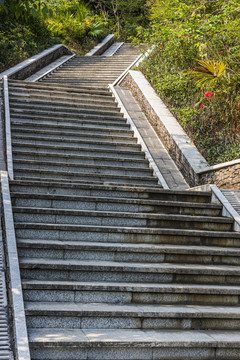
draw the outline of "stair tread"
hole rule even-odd
[[[31,248],[37,248],[44,249],[42,248],[61,249],[61,248],[68,249],[88,250],[97,251],[97,250],[104,251],[110,251],[119,252],[124,251],[144,253],[147,252],[151,253],[184,254],[212,255],[229,256],[240,256],[240,248],[230,248],[230,249],[222,247],[207,246],[179,245],[164,244],[160,245],[142,244],[132,244],[110,243],[75,241],[68,240],[68,241],[33,239],[19,239],[17,243],[19,247],[26,246],[31,246]]]
[[[156,293],[174,293],[178,292],[183,293],[214,294],[218,294],[222,295],[230,293],[236,295],[240,295],[240,285],[230,285],[196,284],[189,284],[183,283],[179,284],[171,283],[161,283],[161,285],[153,283],[149,283],[113,282],[106,281],[106,282],[95,281],[90,282],[72,281],[47,280],[29,279],[23,278],[22,283],[24,289],[46,289],[54,290],[52,289],[73,290],[83,290],[116,291],[123,291],[140,292],[147,293],[151,292]]]
[[[23,197],[21,198],[44,199],[58,200],[90,201],[94,202],[123,203],[133,204],[150,205],[173,206],[178,206],[194,208],[197,207],[204,209],[206,208],[213,209],[221,209],[223,206],[216,204],[205,203],[200,203],[177,201],[170,201],[146,199],[130,198],[103,197],[95,196],[81,196],[73,195],[75,196],[65,195],[54,194],[44,193],[46,194],[33,193],[11,192],[11,197],[14,198]]]
[[[144,168],[132,166],[119,166],[116,161],[116,165],[111,165],[91,164],[81,164],[81,169],[78,170],[80,170],[83,168],[96,169],[96,170],[100,169],[104,169],[109,170],[109,172],[112,170],[135,171],[139,171],[145,173],[151,174],[152,173],[152,169],[148,168]],[[49,165],[67,167],[74,167],[79,168],[79,163],[75,162],[67,162],[48,160],[47,159],[41,160],[34,160],[22,158],[15,160],[19,163],[25,164],[42,165]],[[16,171],[17,169],[19,170],[20,169],[16,167]],[[97,171],[93,171],[94,174]],[[45,169],[40,169],[43,170]]]
[[[135,304],[107,304],[98,303],[50,302],[25,302],[25,310],[27,315],[41,312],[45,314],[55,314],[61,316],[63,312],[68,316],[118,316],[125,317],[129,316],[152,317],[182,317],[187,316],[190,318],[203,318],[207,317],[220,318],[240,318],[240,310],[239,306],[216,306],[188,305],[155,305],[147,304],[149,305]]]
[[[115,157],[107,156],[102,155],[99,151],[99,155],[94,156],[94,160],[91,155],[71,154],[62,153],[64,154],[59,153],[49,153],[38,151],[31,151],[31,153],[28,152],[30,151],[20,150],[13,150],[13,154],[16,155],[25,155],[41,157],[50,157],[48,158],[55,157],[63,158],[80,159],[88,159],[92,161],[100,160],[104,160],[113,161],[117,163],[123,163],[127,161],[129,162],[136,163],[143,163],[148,164],[148,161],[145,159],[131,159],[122,157],[116,159]],[[24,159],[22,160],[26,160],[28,159]],[[21,159],[17,159],[20,160],[21,162]]]
[[[161,228],[157,228],[133,227],[129,227],[109,226],[105,226],[83,225],[61,224],[49,224],[33,223],[15,222],[15,228],[19,228],[25,229],[29,228],[55,230],[64,230],[75,231],[100,232],[105,233],[103,232],[124,233],[143,234],[164,235],[162,234],[171,235],[196,236],[203,237],[213,237],[231,239],[240,239],[240,234],[235,232],[221,231],[194,230],[184,229]]]
[[[121,345],[135,344],[137,346],[150,346],[151,348],[155,346],[168,347],[190,347],[199,346],[223,348],[227,346],[240,348],[240,335],[239,331],[228,331],[206,330],[202,331],[196,330],[159,330],[155,331],[151,330],[143,330],[95,329],[86,329],[82,330],[74,329],[33,329],[29,328],[29,337],[30,343],[48,344],[54,344],[54,346],[58,346],[62,345],[67,346],[71,344],[87,345],[90,347],[104,344],[107,347]]]
[[[159,264],[151,263],[141,263],[119,262],[95,260],[80,260],[66,259],[68,260],[58,259],[28,258],[20,257],[20,267],[25,268],[34,267],[34,269],[39,268],[48,268],[66,270],[98,271],[111,271],[132,272],[132,271],[140,273],[169,273],[186,274],[184,273],[207,275],[240,275],[240,266],[224,265],[181,264],[173,263],[175,264],[163,263]]]
[[[30,207],[17,207],[13,207],[14,212],[25,213],[35,213],[42,214],[40,213],[51,214],[67,214],[74,215],[78,216],[83,215],[95,217],[96,216],[120,217],[127,218],[132,217],[136,218],[151,219],[158,219],[178,221],[204,222],[202,221],[221,223],[227,223],[231,224],[235,221],[227,217],[208,217],[200,216],[180,215],[147,213],[125,212],[104,211],[88,210],[59,209],[42,208]]]
[[[142,192],[152,192],[156,194],[173,195],[171,194],[180,195],[187,195],[191,197],[200,196],[209,198],[211,196],[211,192],[206,191],[204,192],[199,191],[177,190],[173,190],[163,189],[160,187],[151,187],[131,185],[122,186],[114,185],[97,185],[89,183],[81,185],[76,184],[76,185],[83,188],[93,189],[97,189],[99,190],[103,189],[108,190],[119,190],[119,191],[123,190],[131,192],[135,191]],[[12,185],[17,184],[22,185],[20,184],[33,185],[39,185],[49,187],[47,186],[72,187],[76,186],[73,184],[68,184],[60,182],[52,181],[43,181],[28,179],[30,180],[15,180],[10,182]]]

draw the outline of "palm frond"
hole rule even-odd
[[[196,83],[198,87],[202,88],[205,86],[211,86],[223,75],[226,68],[226,64],[222,61],[208,60],[201,60],[195,59],[199,64],[199,65],[194,67],[193,70],[188,71],[187,74],[189,74]]]

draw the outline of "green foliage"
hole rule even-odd
[[[191,76],[191,78],[195,80],[197,86],[203,89],[207,86],[211,88],[219,79],[219,77],[222,77],[226,68],[226,65],[222,60],[218,61],[212,60],[196,60],[199,64],[199,66],[195,66],[194,68],[195,69],[188,72]]]
[[[94,9],[104,16],[104,18],[108,21],[109,27],[114,34],[118,37],[121,37],[122,39],[126,39],[137,34],[137,29],[140,25],[144,26],[144,27],[148,25],[148,20],[147,16],[148,12],[148,9],[146,5],[146,0],[120,0],[89,0],[89,3],[92,7]]]
[[[137,30],[137,35],[134,40],[136,43],[144,41],[155,45],[155,49],[142,66],[142,70],[156,89],[157,93],[162,97],[201,152],[211,164],[233,159],[240,157],[240,20],[240,7],[239,0],[198,0],[194,1],[186,0],[148,0],[150,27],[146,28],[139,26]],[[214,95],[207,96],[210,88]],[[189,71],[194,79],[187,75]],[[198,67],[194,59],[198,59]]]
[[[63,42],[77,53],[81,55],[85,53],[107,34],[107,26],[106,22],[102,16],[94,14],[90,7],[82,1],[72,0],[10,0],[6,1],[0,0],[0,72],[58,42]]]

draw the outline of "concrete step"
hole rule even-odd
[[[28,179],[30,180],[15,180],[10,182],[11,188],[11,192],[26,193],[30,194],[33,193],[55,195],[62,195],[102,197],[108,198],[110,197],[136,199],[146,200],[179,201],[191,203],[193,202],[204,205],[210,203],[211,196],[210,192],[174,190],[164,190],[159,187],[150,187],[110,185],[80,184],[82,185],[71,183],[67,184],[63,182],[58,182],[56,181],[46,182]]]
[[[101,66],[101,64],[121,64],[125,63],[126,64],[136,59],[136,54],[130,55],[125,54],[125,55],[114,56],[110,57],[106,57],[97,55],[93,56],[77,56],[73,58],[63,66],[67,67],[77,63],[82,64],[89,64],[94,63],[98,65],[99,66]]]
[[[62,102],[61,99],[55,100],[50,99],[50,101],[46,99],[40,99],[31,97],[25,98],[14,97],[10,96],[10,108],[12,107],[23,108],[31,106],[33,109],[41,107],[43,109],[49,108],[67,111],[71,111],[75,112],[82,109],[87,109],[113,111],[120,112],[120,109],[115,102],[108,102],[104,104],[100,102],[96,103],[92,101],[87,99],[83,99],[73,102],[68,101]]]
[[[37,193],[31,193],[27,192],[23,193],[15,192],[10,192],[13,206],[28,207],[67,209],[105,211],[122,211],[127,212],[148,213],[173,214],[199,216],[221,216],[222,207],[220,205],[210,204],[205,204],[184,202],[140,199],[112,197],[88,196],[50,194],[46,192],[41,194]]]
[[[63,158],[64,161],[51,159],[46,159],[45,157],[43,161],[39,160],[30,160],[22,158],[14,162],[14,169],[21,172],[22,168],[35,171],[42,171],[46,170],[49,171],[53,170],[55,174],[63,175],[67,172],[74,177],[81,176],[82,173],[86,174],[90,173],[97,176],[105,175],[108,176],[124,176],[143,177],[141,178],[147,177],[147,180],[151,180],[152,170],[148,167],[144,168],[133,166],[128,167],[123,164],[118,164],[116,161],[114,166],[109,164],[105,165],[98,162],[92,165],[88,164],[83,164],[80,165],[78,161],[73,162],[67,161],[68,159]],[[153,183],[157,182],[156,178],[152,178]],[[73,159],[70,160],[73,161]]]
[[[34,90],[38,89],[39,90],[52,91],[56,91],[67,94],[69,93],[74,94],[79,94],[83,93],[85,94],[87,93],[96,96],[106,96],[112,99],[112,95],[109,89],[103,88],[94,89],[82,86],[77,86],[79,87],[68,85],[57,85],[40,82],[36,83],[30,82],[26,82],[15,80],[11,80],[9,83],[9,88],[12,89],[18,90],[23,88],[29,90],[33,89]]]
[[[29,125],[41,124],[47,127],[53,125],[59,128],[64,127],[72,127],[73,129],[78,128],[87,127],[92,128],[92,127],[96,128],[100,128],[125,129],[129,129],[129,126],[124,119],[115,121],[107,119],[103,120],[85,119],[75,119],[67,120],[63,118],[58,118],[54,117],[50,118],[46,117],[40,117],[34,116],[34,118],[28,117],[27,119],[23,114],[22,118],[11,118],[11,124],[14,125],[22,125],[20,126]]]
[[[141,50],[140,50],[135,46],[129,43],[124,43],[116,52],[114,55],[114,56],[118,56],[127,55],[127,56],[132,55],[137,56],[141,54]]]
[[[112,77],[114,78],[106,80],[100,79],[101,80],[93,79],[95,80],[80,78],[71,78],[73,77],[65,78],[56,77],[50,78],[52,77],[48,77],[46,78],[41,80],[41,81],[50,82],[48,83],[67,84],[65,85],[70,84],[75,86],[75,84],[80,86],[93,88],[97,87],[100,88],[104,87],[107,89],[109,84],[111,84],[116,78],[117,77]]]
[[[66,93],[59,91],[52,91],[37,89],[27,89],[29,90],[19,88],[21,89],[13,89],[9,91],[11,101],[31,101],[29,100],[35,101],[39,101],[41,102],[46,101],[49,103],[53,103],[61,101],[62,104],[78,104],[82,102],[96,105],[107,106],[112,106],[116,105],[116,101],[113,97],[96,95],[92,94],[84,93]]]
[[[37,129],[40,131],[43,129],[46,133],[46,131],[51,134],[61,134],[65,133],[67,135],[71,135],[80,133],[81,134],[86,132],[90,132],[92,134],[103,134],[120,135],[121,137],[126,136],[131,138],[134,134],[133,131],[129,130],[129,127],[122,127],[118,126],[114,127],[108,127],[93,125],[91,126],[87,124],[83,126],[79,126],[78,124],[71,125],[67,123],[62,123],[61,125],[57,124],[48,124],[48,126],[43,123],[29,123],[23,121],[16,123],[12,122],[11,126],[12,132],[32,132]]]
[[[104,243],[98,242],[88,242],[47,240],[31,239],[18,239],[18,256],[34,258],[70,259],[83,260],[95,260],[116,262],[120,262],[153,263],[173,263],[196,264],[210,264],[229,265],[240,266],[240,250],[237,248],[230,248],[205,246],[163,245],[133,244]]]
[[[240,311],[239,307],[222,307],[210,306],[206,307],[202,306],[184,306],[176,305],[170,307],[166,305],[138,305],[81,303],[37,302],[25,302],[25,310],[28,328],[51,328],[74,329],[126,329],[159,330],[163,329],[182,330],[223,330],[240,330]]]
[[[64,181],[81,184],[88,183],[90,182],[94,184],[113,184],[128,185],[157,186],[157,181],[154,177],[140,176],[123,175],[105,174],[98,174],[94,172],[76,172],[62,171],[45,169],[34,170],[36,169],[30,169],[26,167],[22,167],[21,169],[15,169],[15,178],[23,180],[37,180],[41,179],[43,181],[52,181],[56,180],[60,181]]]
[[[124,212],[103,211],[85,210],[59,209],[40,208],[13,207],[15,222],[31,223],[66,224],[105,226],[116,226],[154,228],[186,229],[216,231],[225,231],[227,232],[232,230],[233,220],[228,218],[218,217],[211,217],[195,216],[181,215],[163,214]]]
[[[51,73],[51,78],[55,76],[63,77],[65,76],[69,77],[70,76],[74,78],[80,76],[92,78],[93,72],[94,70],[94,79],[102,78],[106,79],[114,77],[118,77],[123,71],[125,71],[126,67],[124,66],[119,67],[113,66],[109,68],[107,65],[104,67],[98,68],[97,69],[95,65],[91,66],[92,65],[85,65],[87,66],[62,68],[55,72]]]
[[[14,149],[13,152],[13,160],[16,161],[23,159],[28,160],[35,160],[43,162],[48,161],[53,161],[57,163],[59,162],[63,163],[67,161],[71,161],[75,163],[80,164],[95,165],[96,168],[99,165],[109,166],[126,167],[126,168],[132,166],[138,169],[149,169],[149,164],[147,160],[143,159],[133,159],[121,157],[122,158],[113,157],[109,154],[103,154],[98,151],[97,155],[93,157],[92,153],[88,155],[70,154],[63,154],[56,152],[40,152],[39,149],[34,151],[29,152],[29,149],[25,150],[19,150]]]
[[[113,81],[94,81],[96,82],[90,81],[82,81],[79,79],[74,79],[74,80],[70,78],[66,80],[57,79],[53,79],[49,78],[41,80],[42,82],[44,81],[49,83],[50,84],[55,85],[53,84],[60,85],[68,85],[73,87],[77,87],[87,89],[85,88],[92,89],[103,89],[107,90],[109,88],[109,84],[113,83],[116,79],[115,77],[111,80]]]
[[[70,114],[68,115],[74,114],[80,116],[81,116],[82,113],[85,114],[99,115],[117,118],[123,118],[123,114],[119,113],[119,109],[109,110],[105,109],[101,110],[96,107],[92,107],[88,106],[84,107],[85,106],[79,106],[78,108],[70,107],[65,107],[51,106],[51,104],[47,105],[41,106],[41,109],[38,105],[30,104],[31,103],[25,104],[20,104],[22,103],[18,104],[11,104],[10,109],[11,113],[15,114],[23,112],[27,112],[29,114],[33,114],[36,112],[39,114],[47,114],[51,115],[52,114],[65,116],[65,114]]]
[[[216,231],[180,229],[132,227],[106,226],[82,225],[61,224],[19,223],[15,222],[15,227],[16,233],[18,239],[28,239],[57,240],[66,240],[66,233],[68,233],[68,241],[82,241],[119,243],[144,244],[154,244],[189,245],[195,245],[229,247],[238,247],[240,243],[240,237],[239,233]]]
[[[38,301],[57,302],[83,302],[90,303],[135,304],[161,304],[170,305],[175,304],[182,305],[200,305],[239,306],[240,296],[240,286],[234,285],[188,284],[162,283],[160,287],[159,284],[121,282],[89,281],[84,282],[72,281],[43,280],[35,279],[22,279],[23,294],[25,301],[38,302]]]
[[[74,122],[79,122],[83,121],[88,122],[107,122],[105,123],[112,122],[118,124],[126,124],[126,119],[122,118],[118,116],[102,116],[100,113],[97,117],[97,115],[89,114],[84,113],[80,115],[72,113],[71,115],[67,113],[67,114],[62,115],[61,113],[57,114],[57,117],[54,113],[50,114],[46,113],[46,114],[30,113],[18,112],[15,114],[13,110],[11,114],[11,119],[21,119],[25,120],[30,119],[28,120],[39,122],[43,120],[47,121],[51,121],[53,120],[67,123]]]
[[[157,264],[121,262],[78,260],[66,259],[68,260],[33,258],[23,258],[19,258],[22,278],[43,280],[74,281],[95,281],[120,282],[153,283],[176,283],[227,285],[240,285],[240,266],[215,265],[189,264],[173,264],[165,263]]]
[[[202,360],[239,360],[240,342],[240,336],[238,331],[233,331],[211,330],[207,331],[181,330],[135,330],[127,329],[123,330],[113,329],[90,329],[86,330],[76,329],[71,330],[55,328],[56,329],[29,329],[29,338],[31,349],[31,356],[32,360],[48,359],[57,360],[69,360],[69,354],[71,354],[71,360],[83,360],[87,359],[94,360],[120,359],[143,360],[183,360],[187,359]]]
[[[39,133],[39,137],[37,134],[26,135],[22,134],[21,135],[17,134],[13,135],[12,133],[12,146],[22,146],[22,144],[32,146],[37,146],[51,147],[55,149],[60,148],[68,149],[72,151],[80,148],[79,153],[84,147],[87,151],[90,149],[94,149],[104,150],[130,151],[132,150],[136,152],[141,150],[141,145],[131,142],[126,142],[126,138],[123,140],[118,137],[116,141],[109,142],[109,138],[99,137],[101,136],[96,137],[95,139],[91,137],[82,139],[64,139],[61,137],[56,137],[44,136],[44,139]]]
[[[112,134],[107,131],[103,132],[95,130],[89,130],[85,132],[79,133],[69,131],[67,133],[63,130],[50,130],[38,129],[37,133],[33,133],[32,128],[28,129],[19,127],[12,127],[12,135],[13,139],[40,140],[43,138],[45,142],[48,141],[52,144],[59,141],[63,144],[68,143],[87,143],[87,139],[95,143],[98,141],[109,143],[124,143],[129,145],[136,144],[137,146],[137,139],[132,136],[132,134],[117,134]]]
[[[105,110],[108,111],[114,111],[119,112],[120,110],[117,103],[113,101],[110,101],[105,104],[101,102],[96,103],[89,98],[83,99],[78,99],[78,101],[72,102],[71,100],[63,102],[59,99],[54,100],[50,98],[51,99],[38,99],[36,95],[36,97],[20,97],[22,98],[16,97],[12,97],[11,95],[10,100],[10,107],[15,107],[22,108],[29,107],[30,105],[34,108],[40,108],[38,107],[48,108],[50,107],[54,109],[60,109],[76,111],[80,108]]]
[[[93,159],[97,158],[101,156],[108,158],[113,158],[122,161],[122,159],[139,162],[139,160],[143,161],[147,161],[145,158],[145,154],[139,150],[138,151],[134,150],[131,151],[127,150],[119,150],[112,146],[110,149],[104,147],[104,143],[102,146],[100,145],[92,146],[88,148],[81,146],[75,147],[70,145],[68,146],[64,146],[48,144],[38,144],[30,143],[26,141],[22,141],[21,143],[13,141],[13,153],[16,151],[19,155],[21,151],[25,151],[35,153],[47,153],[50,157],[52,153],[53,154],[58,153],[60,157],[61,154],[70,155],[74,157],[87,156],[91,157]]]

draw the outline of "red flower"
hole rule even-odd
[[[203,104],[200,104],[200,108],[203,108]]]
[[[211,97],[212,98],[214,94],[215,93],[209,92],[205,94],[206,99],[207,98]]]
[[[164,44],[160,44],[161,48],[163,45]]]
[[[212,121],[215,121],[215,119],[212,119]]]
[[[236,129],[232,130],[235,131],[236,131]]]

